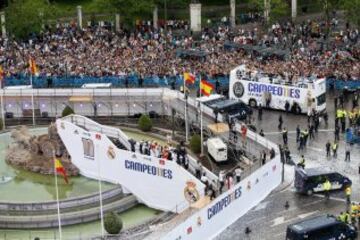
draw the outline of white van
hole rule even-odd
[[[217,162],[224,162],[228,160],[227,153],[227,145],[219,138],[209,138],[207,141],[207,147],[209,155]]]

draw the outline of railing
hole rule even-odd
[[[87,130],[94,132],[94,131],[100,133],[104,134],[109,137],[113,137],[119,139],[124,146],[129,150],[130,150],[131,146],[129,142],[129,139],[126,134],[122,132],[119,128],[110,127],[108,126],[102,125],[90,119],[80,115],[74,115],[74,114],[66,117],[63,119],[67,120],[76,125],[84,128]]]
[[[57,209],[57,201],[46,201],[48,202],[28,203],[13,203],[15,202],[10,203],[0,202],[0,210],[4,210],[29,211],[48,210],[52,210]],[[99,195],[100,194],[96,193],[91,195],[74,198],[70,198],[65,200],[60,200],[59,204],[61,209],[78,207],[80,206],[97,203],[99,202]],[[103,201],[114,197],[122,193],[121,187],[117,187],[107,191],[102,192]]]

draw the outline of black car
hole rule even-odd
[[[357,229],[353,226],[340,221],[336,219],[336,217],[328,215],[323,216],[319,216],[315,217],[296,223],[292,224],[287,227],[286,240],[335,240],[339,239],[354,240],[357,238]]]

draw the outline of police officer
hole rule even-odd
[[[304,170],[305,166],[305,160],[304,155],[302,155],[300,160],[298,164],[298,166],[303,168]]]
[[[331,185],[330,181],[327,179],[326,180],[323,184],[324,193],[326,198],[329,199],[330,195]]]
[[[352,203],[350,208],[351,218],[351,222],[354,223],[356,222],[356,218],[358,215],[358,205],[353,202]]]
[[[345,189],[346,200],[349,205],[351,201],[351,192],[352,194],[351,186],[347,186]]]
[[[282,133],[282,134],[284,145],[287,145],[288,141],[288,132],[286,128],[284,126]]]
[[[333,157],[336,158],[337,158],[337,151],[338,145],[336,141],[335,140],[332,146],[333,153]]]

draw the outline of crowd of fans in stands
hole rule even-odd
[[[75,24],[65,26],[58,24],[54,30],[46,29],[38,36],[26,41],[19,41],[12,39],[0,39],[0,64],[8,76],[14,76],[27,73],[29,56],[34,58],[42,76],[122,76],[134,73],[140,76],[168,76],[181,74],[185,71],[190,71],[194,73],[203,73],[209,76],[228,75],[231,69],[243,63],[271,74],[279,74],[293,77],[315,75],[319,77],[335,77],[341,79],[360,79],[360,43],[359,31],[350,28],[348,24],[344,27],[340,27],[334,17],[328,32],[325,22],[307,21],[297,25],[287,22],[280,24],[273,24],[265,33],[255,28],[249,31],[241,29],[233,30],[226,26],[204,29],[201,35],[201,40],[195,41],[191,35],[176,34],[176,31],[184,31],[190,27],[186,22],[172,22],[166,31],[162,28],[158,31],[153,31],[151,27],[139,27],[136,31],[118,33],[103,27],[87,27],[79,31]],[[272,57],[265,59],[242,50],[228,51],[223,47],[226,41],[242,44],[261,45],[289,51],[289,58],[285,60]],[[205,62],[190,58],[184,59],[176,56],[176,49],[195,49],[208,53]]]

